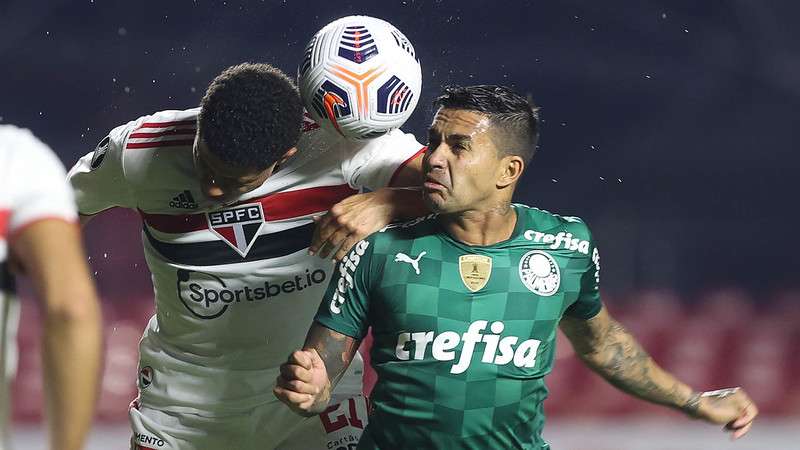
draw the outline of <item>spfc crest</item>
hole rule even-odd
[[[556,293],[560,285],[560,270],[555,260],[549,253],[537,250],[533,250],[523,255],[519,263],[519,276],[524,285],[531,291],[540,296],[550,296]]]
[[[459,271],[463,283],[471,292],[475,292],[483,288],[487,283],[490,277],[492,268],[492,260],[489,256],[475,255],[461,255],[459,258]]]
[[[260,230],[264,223],[264,215],[262,205],[258,203],[240,205],[233,207],[206,213],[209,230],[218,236],[243,257],[246,256],[256,239]]]

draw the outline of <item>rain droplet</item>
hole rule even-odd
[[[558,182],[558,180],[554,178],[553,179],[552,177],[551,182],[556,183]]]
[[[661,16],[662,19],[666,19],[667,18],[667,14],[666,13],[662,13]]]
[[[196,88],[193,86],[190,87],[190,92],[194,93],[196,92]]]
[[[623,182],[622,178],[618,178],[617,180],[620,184],[621,183]]]
[[[107,256],[107,253],[104,253],[103,256],[105,258],[107,258],[108,254]]]
[[[121,36],[126,36],[127,34],[127,29],[124,27],[119,27],[117,31],[118,35]]]
[[[598,178],[602,181],[605,181],[605,178],[601,176]]]
[[[125,93],[130,93],[131,91],[130,87],[126,86],[125,86],[123,90],[124,90]]]

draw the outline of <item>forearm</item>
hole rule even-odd
[[[82,448],[83,440],[89,429],[95,407],[100,373],[101,345],[100,313],[96,304],[92,302],[78,314],[71,312],[48,312],[43,334],[43,363],[45,371],[45,385],[51,445],[52,449],[78,450]]]
[[[329,329],[315,322],[308,333],[303,349],[308,350],[312,349],[316,351],[324,364],[327,375],[327,382],[318,396],[312,412],[318,413],[323,411],[327,406],[330,400],[332,391],[344,375],[358,348],[360,341]]]
[[[579,357],[593,370],[613,385],[623,391],[646,401],[679,409],[683,409],[693,394],[693,390],[657,365],[653,359],[621,324],[612,320],[600,341],[598,348],[586,353],[579,353]]]
[[[393,222],[407,220],[426,215],[432,213],[424,202],[421,191],[417,188],[382,188],[382,193],[387,196],[387,201],[392,207],[391,217]]]

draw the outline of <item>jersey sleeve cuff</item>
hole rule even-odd
[[[579,307],[580,306],[575,305],[575,308],[570,307],[565,311],[564,315],[570,317],[577,319],[584,320],[589,320],[596,316],[601,310],[603,305],[600,301],[596,301],[591,304],[592,305]]]
[[[329,317],[317,316],[314,320],[321,325],[334,331],[343,334],[352,338],[360,340],[364,337],[366,333],[362,332],[354,327],[341,323]]]
[[[13,239],[31,226],[46,220],[56,220],[77,226],[78,222],[77,217],[71,217],[55,215],[46,215],[32,218],[20,224],[9,230],[9,239]]]
[[[404,161],[396,168],[391,177],[387,186],[389,187],[393,187],[398,178],[399,174],[408,164],[426,151],[428,147],[423,145],[419,150]]]

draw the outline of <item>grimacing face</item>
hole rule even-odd
[[[437,113],[429,129],[429,144],[423,160],[425,179],[423,186],[423,197],[432,211],[439,213],[457,213],[470,210],[479,210],[490,205],[497,198],[497,183],[501,162],[496,145],[492,138],[489,118],[479,112],[456,109],[441,108]]]

